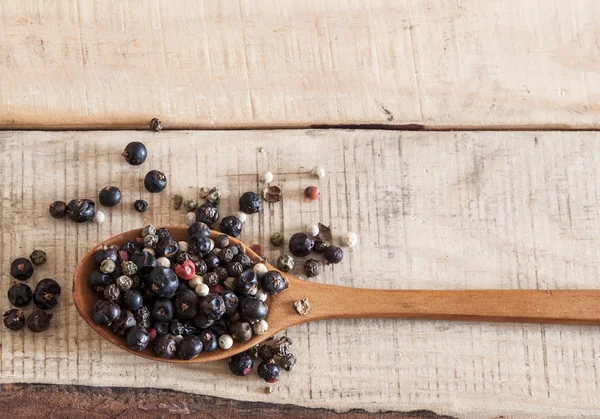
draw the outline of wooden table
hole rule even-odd
[[[598,185],[600,85],[599,6],[595,1],[441,2],[424,0],[318,3],[256,1],[80,2],[59,0],[51,4],[28,1],[0,3],[0,127],[0,168],[3,184],[0,211],[2,294],[11,286],[7,268],[13,259],[43,247],[50,259],[34,278],[55,277],[65,289],[49,330],[40,334],[0,330],[1,409],[12,417],[52,417],[287,416],[365,417],[369,411],[381,417],[551,416],[600,415],[597,391],[600,371],[597,327],[583,327],[378,320],[325,321],[289,329],[299,363],[268,395],[258,378],[233,378],[224,363],[176,367],[138,359],[111,346],[80,321],[68,293],[75,264],[91,246],[116,233],[151,222],[157,225],[182,224],[186,213],[172,209],[172,196],[197,197],[198,187],[218,185],[225,191],[221,213],[232,212],[240,192],[261,189],[259,174],[269,169],[284,189],[284,202],[268,205],[245,225],[243,241],[260,244],[266,256],[276,258],[282,250],[269,245],[269,234],[279,230],[287,236],[316,221],[331,225],[336,239],[349,230],[358,233],[359,244],[339,266],[329,267],[315,280],[349,286],[399,289],[598,288],[600,211]],[[124,190],[124,204],[107,212],[106,223],[79,225],[48,217],[47,205],[55,199],[92,198],[108,183]],[[119,153],[132,140],[144,141],[151,153],[146,164],[138,168],[126,165]],[[168,190],[150,198],[140,181],[148,169],[163,169],[169,176]],[[317,182],[322,189],[322,199],[312,204],[301,201],[302,188]],[[130,205],[140,197],[149,198],[151,210],[140,216]],[[141,131],[154,116],[162,118],[165,132]],[[323,165],[328,175],[318,182],[308,174],[313,165]]]

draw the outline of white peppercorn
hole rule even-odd
[[[114,272],[116,265],[112,260],[108,259],[107,259],[103,261],[102,262],[100,266],[100,271],[108,274]]]
[[[147,225],[143,228],[141,233],[142,237],[144,237],[148,235],[152,235],[156,234],[156,229],[153,225],[149,224],[150,225]]]
[[[233,345],[233,339],[231,335],[228,334],[224,334],[219,337],[218,341],[219,347],[220,347],[225,350],[230,349]]]
[[[106,217],[103,211],[99,210],[96,210],[94,215],[93,217],[93,221],[98,224],[100,224],[104,223]]]
[[[311,175],[316,178],[320,179],[324,177],[325,175],[325,170],[324,168],[320,166],[315,166],[311,171]]]
[[[268,270],[266,266],[262,263],[256,263],[258,264],[254,265],[253,270],[256,274],[258,278],[261,278]]]
[[[184,241],[179,241],[178,243],[179,247],[179,251],[182,252],[188,252],[189,250],[189,246],[188,242]]]
[[[190,280],[189,279],[189,284],[190,288],[194,289],[199,285],[204,283],[204,280],[202,276],[196,275]]]
[[[273,174],[269,171],[265,171],[262,176],[262,180],[266,183],[271,183],[273,180]]]
[[[164,257],[160,257],[156,259],[157,266],[159,267],[170,268],[171,264],[170,260],[168,258]]]
[[[316,237],[319,233],[319,229],[318,225],[312,224],[314,225],[310,225],[306,226],[305,231],[308,236],[312,237]]]
[[[205,297],[210,291],[209,286],[203,283],[196,286],[195,289],[196,294],[202,297]]]
[[[143,251],[147,252],[153,255],[154,257],[155,253],[155,250],[149,247],[145,247],[144,249],[143,247]]]
[[[158,243],[159,239],[159,237],[155,234],[149,234],[144,237],[144,243],[145,247],[155,248]]]
[[[245,223],[247,220],[247,214],[241,211],[239,211],[234,214],[240,221],[240,222]]]
[[[268,324],[265,320],[261,320],[252,325],[253,332],[257,335],[261,335],[267,332],[268,330]]]
[[[190,226],[191,225],[196,221],[196,213],[194,212],[188,212],[185,217],[185,221],[186,225]]]
[[[347,247],[351,248],[355,247],[358,241],[358,239],[357,235],[353,232],[349,232],[343,236],[341,240],[343,245]]]
[[[268,295],[264,290],[260,289],[259,289],[256,294],[255,297],[260,300],[264,302],[267,300]]]

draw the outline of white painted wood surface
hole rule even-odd
[[[146,126],[151,118],[160,117],[167,128],[306,127],[318,124],[421,124],[431,128],[508,127],[599,128],[600,94],[599,2],[592,0],[461,0],[455,1],[421,0],[296,1],[244,0],[233,2],[217,0],[123,1],[3,1],[0,5],[0,128],[137,128]]]
[[[523,132],[391,133],[372,131],[304,131],[172,132],[6,132],[0,133],[0,168],[3,181],[0,224],[2,242],[0,294],[5,295],[11,281],[8,273],[11,260],[42,247],[50,258],[29,283],[47,276],[55,277],[65,289],[50,330],[40,334],[1,330],[1,382],[34,382],[169,388],[231,398],[344,409],[393,410],[427,409],[457,415],[600,415],[599,389],[599,327],[581,327],[381,320],[326,321],[289,329],[299,361],[293,373],[283,375],[273,394],[266,395],[256,375],[243,379],[231,376],[225,363],[181,367],[139,359],[108,344],[79,319],[70,297],[71,277],[79,258],[93,245],[121,231],[152,222],[158,225],[183,223],[184,212],[171,209],[172,194],[194,197],[199,187],[218,185],[226,191],[221,214],[233,211],[240,192],[259,189],[258,174],[270,169],[285,192],[284,203],[265,206],[264,211],[248,220],[242,238],[248,243],[260,243],[268,257],[278,257],[280,250],[271,247],[267,238],[277,230],[289,235],[311,222],[331,223],[336,238],[350,230],[358,233],[360,244],[336,268],[329,267],[315,280],[358,287],[408,289],[513,288],[569,289],[598,288],[600,209],[598,190],[600,139],[599,133],[547,133]],[[125,196],[122,205],[107,212],[107,223],[78,225],[49,217],[46,206],[55,199],[93,197],[106,184],[121,186]],[[150,157],[142,167],[127,166],[119,154],[126,143],[139,139],[149,146]],[[170,182],[165,193],[151,196],[143,190],[142,177],[150,169],[165,170]],[[316,182],[307,174],[317,163],[325,167],[328,175],[318,182],[322,190],[320,201],[306,204],[301,198],[303,188]],[[132,210],[133,200],[149,197],[150,210],[142,216]],[[0,307],[9,308],[3,296]]]

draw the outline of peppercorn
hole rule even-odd
[[[310,202],[315,200],[319,198],[320,194],[320,189],[316,186],[308,186],[304,191],[305,200],[306,202]]]
[[[239,199],[239,206],[241,211],[247,214],[251,214],[259,212],[261,207],[261,202],[260,198],[256,193],[252,192],[245,192]]]
[[[201,276],[206,274],[207,272],[207,267],[206,262],[202,259],[201,259],[195,262],[194,261],[196,274]]]
[[[268,313],[268,308],[266,304],[260,300],[255,298],[249,297],[241,300],[240,309],[240,314],[242,318],[248,321],[252,322],[261,320],[266,318]]]
[[[288,356],[291,352],[290,353],[291,340],[284,336],[279,339],[279,341],[275,343],[273,347],[275,351],[275,355],[279,357],[283,357]]]
[[[189,360],[194,358],[198,356],[202,350],[203,346],[202,342],[200,338],[194,335],[188,335],[178,344],[177,351],[178,357],[183,360]]]
[[[212,352],[217,349],[218,345],[218,340],[217,336],[214,331],[210,330],[204,330],[198,335],[203,344],[204,351],[208,353]]]
[[[197,313],[198,309],[199,301],[198,295],[193,290],[187,289],[180,292],[176,293],[174,300],[175,310],[177,315],[179,319],[189,320],[195,317]]]
[[[120,290],[116,284],[111,284],[104,289],[104,297],[105,299],[113,302],[117,302],[119,299],[121,295],[121,291]]]
[[[209,271],[213,271],[214,270],[219,266],[221,265],[221,261],[219,257],[217,255],[209,253],[210,254],[205,255],[203,259],[205,262]]]
[[[311,175],[316,178],[320,179],[324,177],[325,175],[325,170],[324,168],[320,166],[315,166],[311,171]]]
[[[233,339],[230,335],[226,334],[222,334],[218,339],[219,348],[220,347],[225,350],[230,349],[233,345]]]
[[[128,348],[137,351],[141,351],[147,348],[150,343],[150,336],[147,329],[143,327],[138,324],[127,331],[126,338],[126,343]]]
[[[68,203],[67,208],[67,216],[72,220],[79,223],[88,221],[92,219],[95,213],[95,206],[94,202],[88,199],[78,199],[76,200],[72,200]]]
[[[159,241],[159,240],[158,236],[154,234],[149,234],[144,237],[144,246],[152,248],[155,248],[157,245]]]
[[[197,235],[202,236],[206,236],[206,237],[210,236],[210,230],[209,226],[205,223],[200,221],[196,221],[196,222],[188,227],[188,235],[191,236]]]
[[[248,296],[255,295],[258,289],[258,281],[257,276],[255,272],[251,270],[245,270],[242,274],[235,279],[234,283],[235,291],[240,294],[244,296]]]
[[[225,266],[227,270],[229,275],[232,277],[237,277],[242,273],[244,269],[241,263],[239,262],[232,262],[230,263],[229,263]]]
[[[241,211],[236,211],[234,215],[242,222],[243,225],[247,220],[247,214]]]
[[[257,344],[255,345],[246,351],[246,353],[250,356],[254,358],[258,358],[258,351],[260,346],[261,345]]]
[[[175,312],[175,308],[173,303],[170,299],[164,298],[160,298],[155,301],[153,305],[151,317],[159,322],[168,322],[172,320],[174,316]]]
[[[265,334],[268,330],[268,323],[264,320],[260,320],[252,325],[252,331],[257,335],[261,335]]]
[[[289,248],[291,253],[295,256],[301,257],[306,256],[310,253],[314,245],[314,240],[304,233],[296,233],[291,236],[289,243]]]
[[[4,319],[3,320],[5,326],[10,329],[14,331],[20,330],[24,327],[25,323],[25,317],[22,311],[18,309],[10,309],[3,314]]]
[[[268,294],[265,290],[261,289],[259,289],[254,297],[264,302],[266,302],[267,298],[268,298]]]
[[[175,354],[177,350],[177,346],[175,340],[172,335],[168,334],[162,334],[155,340],[153,348],[155,355],[159,357],[164,359],[168,359],[172,358]]]
[[[213,224],[218,220],[219,216],[218,208],[214,205],[210,203],[205,203],[197,208],[196,213],[196,221],[199,222],[204,223],[209,226]]]
[[[161,257],[165,256],[166,257],[173,257],[179,250],[178,242],[171,237],[166,237],[161,239],[160,237],[155,249],[156,256]]]
[[[258,357],[266,361],[267,361],[274,358],[275,356],[275,351],[273,347],[271,345],[267,344],[261,344],[258,349],[257,354]]]
[[[213,187],[209,192],[206,197],[205,197],[207,201],[214,205],[219,205],[221,198],[221,192],[217,187]]]
[[[126,310],[122,310],[120,315],[118,319],[112,323],[111,328],[113,332],[120,336],[125,336],[126,332],[131,328],[137,325],[134,315],[130,311]]]
[[[187,260],[182,263],[178,265],[175,267],[175,271],[178,277],[184,280],[188,280],[192,279],[195,275],[195,265],[191,260]]]
[[[270,242],[275,246],[281,246],[284,242],[284,238],[283,234],[279,233],[274,233],[270,238]]]
[[[23,283],[16,283],[10,287],[7,294],[9,302],[13,305],[17,307],[25,307],[30,304],[32,299],[33,295],[31,288],[27,285]]]
[[[53,279],[49,278],[44,278],[37,284],[33,295],[33,299],[34,303],[38,308],[46,310],[53,308],[57,305],[58,301],[57,298],[61,293],[61,288],[59,284]]]
[[[178,278],[174,271],[168,268],[155,267],[150,273],[146,281],[146,285],[149,287],[152,294],[157,297],[162,297],[169,298],[174,295],[177,290],[179,283]]]
[[[30,258],[34,265],[38,265],[38,266],[43,264],[47,261],[47,257],[46,253],[42,250],[35,250],[31,253]]]
[[[252,326],[246,321],[239,320],[231,323],[229,327],[230,333],[233,339],[240,342],[246,342],[252,338]]]
[[[58,219],[64,218],[66,216],[67,212],[67,205],[65,202],[61,201],[56,201],[49,205],[49,212],[52,217]]]
[[[252,266],[252,262],[249,256],[244,253],[240,253],[232,259],[232,262],[237,262],[241,263],[242,267],[245,269],[249,268]]]
[[[125,148],[122,154],[126,161],[131,165],[137,166],[143,164],[147,158],[148,153],[145,145],[140,142],[130,142]]]
[[[103,291],[105,287],[109,285],[114,282],[113,277],[109,274],[102,273],[100,270],[94,270],[88,278],[88,283],[89,287],[95,291]]]
[[[153,131],[156,132],[160,132],[162,129],[162,122],[157,118],[152,118],[149,124],[149,128]]]
[[[297,362],[297,361],[296,357],[292,354],[291,353],[287,355],[281,358],[280,357],[279,364],[283,370],[290,372],[293,369]]]
[[[100,190],[99,195],[99,200],[100,204],[106,207],[111,207],[115,206],[121,202],[121,192],[119,188],[115,186],[106,186]]]
[[[202,235],[197,234],[189,237],[189,245],[190,251],[202,256],[206,255],[210,251],[211,243],[210,238]]]
[[[219,251],[218,255],[222,262],[227,264],[232,261],[232,260],[234,256],[232,251],[228,248],[224,248]]]
[[[114,321],[118,319],[121,313],[121,309],[117,304],[107,300],[100,300],[94,305],[92,313],[92,317],[95,323],[102,326],[110,326]]]
[[[121,264],[121,268],[123,272],[124,275],[131,276],[136,274],[137,272],[137,268],[136,264],[132,261],[123,261]]]
[[[146,175],[144,179],[144,185],[147,191],[153,193],[160,193],[166,188],[167,184],[167,178],[164,173],[157,170],[150,170]]]
[[[276,365],[275,360],[271,359],[267,361],[264,361],[259,365],[257,370],[259,377],[266,381],[266,382],[271,383],[277,382],[279,374],[279,367]]]
[[[286,290],[289,286],[289,282],[287,278],[279,273],[278,271],[272,270],[263,275],[261,279],[261,286],[264,291],[270,295],[276,295]]]
[[[100,271],[107,274],[113,273],[116,268],[116,263],[109,259],[107,259],[103,261],[102,262],[100,266]]]
[[[37,309],[32,312],[27,318],[26,322],[28,327],[32,332],[36,333],[41,332],[49,328],[50,323],[50,319],[53,317],[52,314],[49,314],[42,310]]]
[[[218,320],[224,315],[225,311],[225,305],[222,297],[215,293],[210,293],[205,297],[203,298],[200,304],[200,312],[206,315],[209,319]]]
[[[266,202],[271,203],[275,203],[280,202],[283,198],[283,191],[281,187],[277,185],[267,185],[263,190],[263,198]]]
[[[229,325],[224,319],[220,319],[216,321],[215,321],[211,327],[212,331],[213,329],[217,335],[219,335],[230,334],[229,329]]]
[[[244,353],[240,353],[230,358],[229,363],[229,368],[232,373],[238,376],[247,376],[251,372],[253,365],[252,358],[248,354]]]
[[[330,246],[325,250],[324,255],[325,258],[328,263],[336,264],[340,262],[343,258],[343,252],[341,248],[336,246]]]
[[[277,268],[286,273],[291,271],[294,267],[295,263],[294,258],[290,255],[284,254],[279,257],[276,262]]]
[[[123,305],[128,309],[134,312],[140,309],[143,305],[143,297],[140,291],[135,289],[131,289],[125,292],[123,296]]]
[[[216,248],[225,249],[230,244],[229,237],[225,234],[221,234],[216,237],[214,241],[215,242],[215,246]]]
[[[265,264],[261,263],[256,263],[252,269],[256,274],[259,279],[265,274],[266,274],[268,270]]]
[[[34,269],[32,263],[28,259],[22,258],[16,258],[11,264],[10,272],[12,277],[19,280],[26,280],[30,278],[34,273]]]
[[[319,228],[317,225],[314,224],[306,226],[305,231],[306,234],[310,237],[314,237],[318,236],[319,232]]]
[[[330,246],[330,242],[317,238],[316,240],[315,238],[314,245],[312,251],[316,252],[317,253],[324,253],[326,249]]]
[[[148,202],[144,200],[140,199],[138,200],[136,200],[133,204],[134,209],[138,212],[143,213],[148,209]]]
[[[319,275],[322,269],[322,266],[320,262],[314,259],[309,259],[305,262],[304,267],[304,271],[306,276],[309,277],[314,277]]]
[[[343,236],[341,240],[343,245],[347,247],[351,248],[355,247],[358,241],[358,238],[356,234],[352,232],[349,232]]]
[[[189,212],[195,211],[197,208],[197,203],[195,200],[191,199],[189,200],[185,200],[183,203],[184,208]]]
[[[101,224],[105,222],[106,216],[103,211],[99,210],[96,210],[92,219],[94,223],[99,224]]]

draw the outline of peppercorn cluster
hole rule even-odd
[[[177,241],[168,229],[149,225],[143,228],[140,237],[119,247],[103,246],[95,254],[96,268],[88,278],[88,285],[101,297],[92,309],[92,319],[99,325],[108,327],[116,334],[124,337],[128,348],[139,352],[150,347],[157,357],[168,359],[175,357],[186,360],[193,359],[203,351],[212,352],[219,347],[228,350],[237,342],[246,342],[254,336],[267,333],[268,297],[277,295],[288,288],[288,280],[277,271],[268,271],[266,265],[250,259],[242,245],[231,244],[228,235],[222,234],[211,239],[210,225],[202,221],[195,221],[188,229],[187,241]],[[201,210],[205,221],[215,222],[219,215],[212,210]]]
[[[291,352],[291,346],[292,342],[290,338],[284,335],[280,339],[276,340],[272,337],[265,342],[261,344],[256,345],[249,350],[233,356],[229,361],[229,368],[232,373],[239,376],[245,376],[249,374],[253,368],[254,360],[260,360],[257,370],[258,376],[268,383],[274,383],[278,381],[280,372],[280,368],[290,372],[297,363],[296,357]]]
[[[10,303],[17,308],[6,311],[3,315],[3,321],[5,326],[14,331],[21,330],[26,324],[29,330],[33,332],[41,332],[47,329],[50,325],[51,313],[45,312],[57,306],[58,301],[58,297],[61,293],[61,287],[53,278],[44,278],[37,283],[34,291],[24,282],[16,282],[8,289],[7,296]],[[25,258],[17,258],[11,264],[10,273],[13,278],[19,281],[27,281],[34,275],[34,265],[38,266],[44,264],[47,260],[46,253],[42,250],[34,250],[31,254],[29,259]],[[26,317],[23,309],[29,306],[32,301],[37,308]]]

